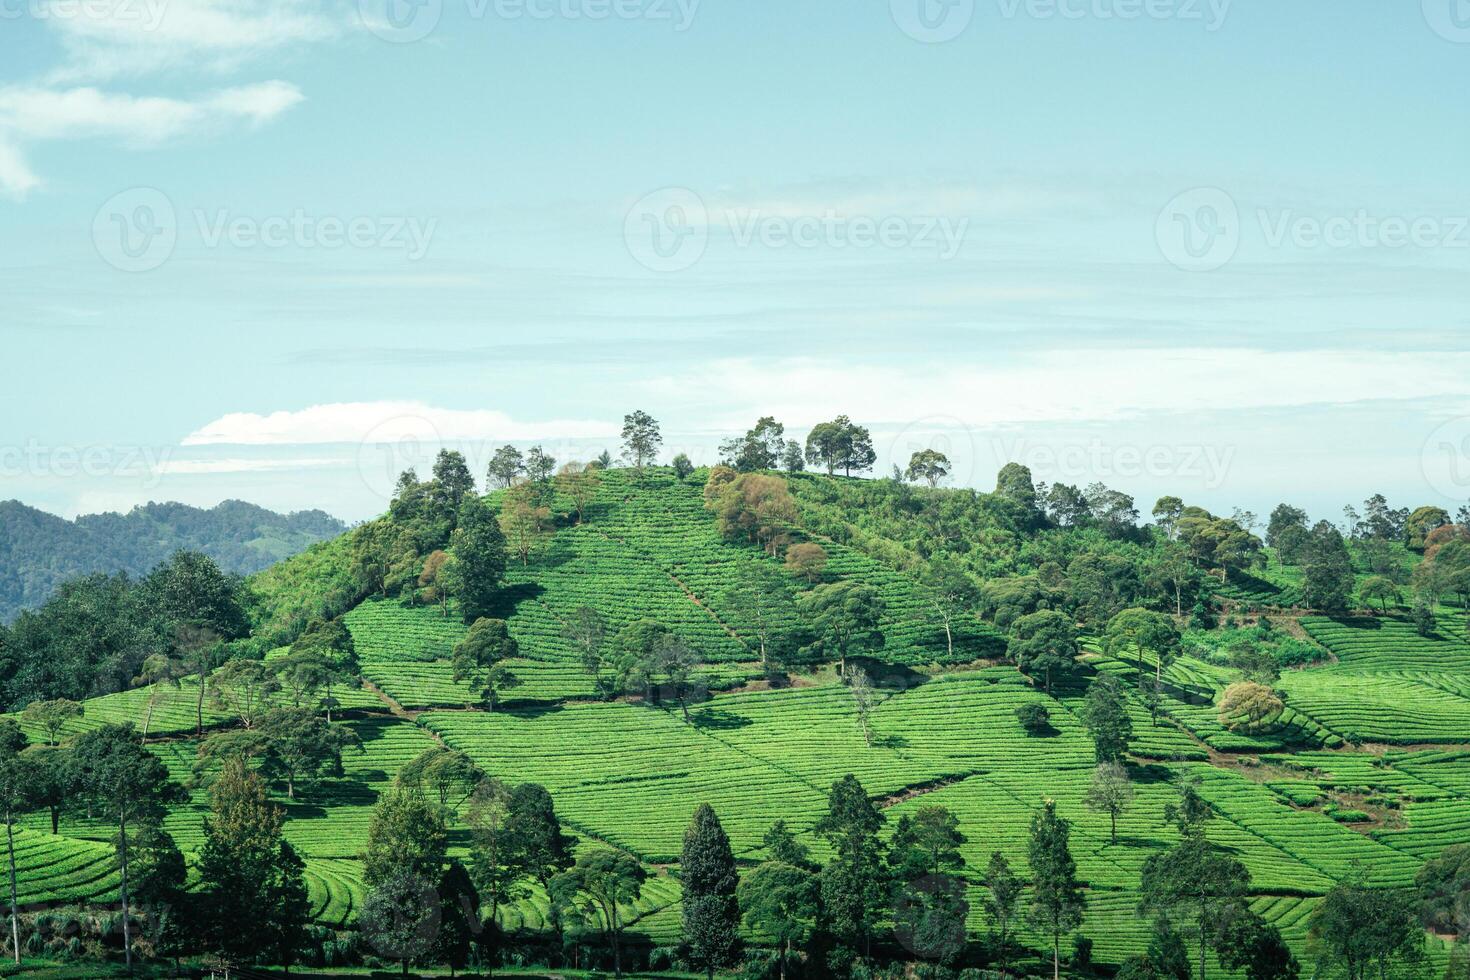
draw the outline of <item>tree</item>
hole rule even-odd
[[[795,502],[784,479],[761,473],[744,473],[720,484],[716,497],[706,505],[718,516],[721,534],[728,539],[745,538],[761,546],[768,554],[775,555],[797,521],[797,512]]]
[[[439,879],[446,858],[447,834],[442,815],[422,794],[402,785],[394,785],[377,800],[369,825],[366,845],[362,855],[364,884],[372,888],[399,870],[407,870],[432,883]]]
[[[1308,529],[1308,515],[1305,510],[1283,503],[1273,510],[1270,516],[1266,532],[1265,541],[1268,546],[1281,550],[1283,535],[1290,529],[1295,528],[1304,531]]]
[[[328,723],[332,722],[332,710],[339,705],[332,693],[333,683],[355,686],[359,683],[360,666],[351,632],[340,618],[328,620],[317,618],[310,621],[300,637],[291,646],[291,657],[309,657],[326,692],[321,702]],[[452,560],[446,563],[446,575],[453,565]]]
[[[607,697],[613,694],[614,681],[603,677],[603,648],[607,634],[605,622],[599,613],[591,607],[584,605],[574,610],[562,626],[562,637],[578,652],[584,671],[593,678],[598,689]]]
[[[1451,517],[1447,511],[1437,506],[1424,506],[1416,509],[1409,516],[1405,525],[1405,544],[1412,550],[1423,551],[1427,546],[1427,540],[1434,531],[1451,524]]]
[[[470,867],[471,875],[487,913],[486,919],[494,928],[501,906],[527,896],[524,886],[525,872],[517,849],[512,846],[508,788],[498,779],[485,779],[476,786],[471,798],[467,819],[471,832],[473,861]]]
[[[732,467],[738,471],[744,473],[775,469],[785,448],[784,426],[770,416],[760,418],[755,426],[743,436],[726,440],[720,444],[721,463]]]
[[[66,699],[53,699],[55,700],[33,702],[25,707],[21,714],[23,722],[41,729],[46,734],[46,744],[52,746],[59,745],[61,732],[70,721],[84,716],[84,707],[80,703]]]
[[[785,557],[785,567],[788,572],[811,583],[820,582],[828,560],[828,553],[821,545],[814,542],[801,542],[792,545],[787,549]]]
[[[671,463],[676,479],[682,482],[688,478],[693,472],[695,468],[693,463],[688,455],[681,452],[674,457]]]
[[[1411,891],[1369,887],[1363,872],[1359,869],[1331,889],[1313,911],[1309,921],[1310,935],[1318,945],[1327,964],[1341,969],[1349,980],[1366,980],[1371,976],[1385,976],[1395,964],[1410,967],[1425,964],[1424,935],[1417,918],[1415,897]]]
[[[473,790],[485,777],[483,770],[464,752],[437,745],[426,749],[399,769],[395,781],[413,791],[432,794],[436,799],[447,823],[460,803],[468,799]]]
[[[1060,979],[1060,936],[1077,928],[1081,923],[1086,904],[1086,898],[1076,878],[1076,866],[1069,847],[1070,822],[1057,815],[1054,801],[1046,800],[1042,809],[1034,814],[1031,822],[1028,856],[1033,878],[1033,894],[1029,917],[1034,928],[1052,939],[1054,980]]]
[[[622,977],[621,940],[624,923],[621,917],[620,906],[632,905],[640,896],[647,873],[640,863],[630,855],[605,847],[599,847],[584,854],[572,868],[552,881],[552,890],[597,919],[613,955],[615,976]]]
[[[950,552],[940,551],[932,556],[920,569],[917,579],[925,589],[929,607],[942,625],[945,632],[948,656],[952,660],[954,652],[952,622],[978,599],[979,590],[961,561]]]
[[[249,634],[249,621],[240,603],[241,581],[236,577],[223,573],[213,559],[199,552],[179,551],[149,574],[142,584],[146,602],[153,605],[161,616],[177,626],[190,626],[208,630],[228,640],[244,637]]]
[[[876,460],[876,453],[873,448],[870,434],[866,428],[854,424],[845,414],[832,421],[817,425],[808,436],[805,447],[806,461],[813,465],[823,465],[830,476],[838,467],[842,468],[846,476],[851,476],[853,471],[862,472],[870,469]]]
[[[1166,496],[1158,499],[1152,511],[1152,515],[1155,519],[1160,530],[1164,532],[1166,540],[1171,542],[1177,539],[1178,531],[1178,523],[1183,514],[1185,507],[1183,500],[1176,496]]]
[[[798,610],[807,618],[816,636],[811,643],[802,648],[802,656],[810,660],[836,660],[841,670],[845,671],[848,657],[877,651],[884,646],[885,639],[879,624],[885,605],[875,589],[853,579],[818,586],[798,598]]]
[[[144,661],[138,675],[133,682],[134,686],[148,688],[144,723],[141,736],[142,743],[146,744],[151,725],[151,719],[163,688],[171,687],[176,690],[180,688],[180,679],[182,675],[182,667],[178,662],[165,654],[152,654]]]
[[[1286,707],[1282,699],[1270,686],[1252,681],[1242,681],[1230,685],[1222,692],[1218,707],[1218,713],[1221,724],[1232,730],[1259,730],[1269,721],[1280,717]]]
[[[1054,674],[1069,674],[1075,671],[1078,651],[1076,625],[1068,615],[1052,610],[1043,610],[1020,618],[1013,625],[1007,653],[1021,671],[1033,675],[1039,673],[1044,677],[1044,689],[1050,694]]]
[[[1005,974],[1008,963],[1012,930],[1019,917],[1024,888],[1024,883],[1012,870],[1009,863],[1000,851],[993,851],[983,880],[988,893],[982,904],[988,920],[992,923],[1001,974]]]
[[[26,737],[14,720],[0,720],[0,819],[5,823],[9,880],[11,931],[12,948],[16,965],[20,964],[17,875],[13,828],[18,817],[35,806],[42,774],[32,760],[21,754],[26,745]]]
[[[1221,931],[1217,944],[1221,965],[1228,970],[1244,970],[1246,980],[1297,980],[1300,974],[1300,966],[1276,927],[1246,908],[1233,915]]]
[[[783,469],[791,473],[804,472],[806,463],[802,445],[795,440],[787,440],[782,450],[781,464]]]
[[[495,452],[488,466],[487,485],[497,485],[502,488],[509,487],[525,470],[524,456],[514,446],[504,445]]]
[[[1033,735],[1043,733],[1050,729],[1050,712],[1042,703],[1032,701],[1021,704],[1015,710],[1016,717],[1022,728]]]
[[[1303,575],[1302,595],[1304,601],[1309,607],[1331,612],[1346,611],[1355,583],[1351,557],[1341,535],[1335,527],[1323,520],[1314,527],[1305,546],[1302,565]]]
[[[314,784],[322,775],[342,775],[342,752],[347,746],[356,745],[361,751],[361,740],[352,729],[329,723],[311,711],[295,708],[280,708],[268,712],[260,722],[260,733],[266,741],[260,769],[267,778],[278,778],[286,783],[288,798],[294,799],[294,790],[303,783]]]
[[[768,861],[773,861],[811,870],[814,866],[810,860],[809,849],[797,839],[787,826],[785,820],[776,820],[767,831],[762,841]]]
[[[439,510],[447,515],[457,511],[463,500],[474,492],[474,480],[468,469],[464,456],[457,451],[442,449],[437,454],[432,470],[432,495]]]
[[[769,677],[784,666],[790,652],[800,641],[795,626],[800,619],[787,581],[766,563],[741,563],[732,584],[721,596],[721,604],[736,614],[733,622],[745,643],[754,640],[763,670]]]
[[[713,809],[707,804],[700,804],[685,832],[680,861],[683,937],[693,964],[703,967],[709,980],[713,980],[715,970],[732,962],[738,942],[739,909],[736,898],[738,876],[730,843]]]
[[[1079,715],[1094,741],[1096,761],[1100,763],[1120,761],[1126,755],[1132,734],[1132,723],[1128,708],[1127,694],[1122,685],[1114,676],[1104,674],[1096,678],[1089,687]]]
[[[1402,593],[1396,584],[1390,579],[1385,576],[1372,576],[1365,580],[1359,590],[1359,598],[1366,602],[1380,601],[1382,605],[1382,611],[1387,614],[1389,602],[1398,603],[1402,601]]]
[[[572,460],[561,468],[556,479],[556,486],[559,491],[571,499],[577,515],[577,524],[582,524],[585,520],[587,509],[595,498],[602,483],[601,468]]]
[[[897,879],[908,880],[943,874],[959,874],[965,869],[965,860],[960,850],[968,839],[960,832],[957,818],[942,805],[920,805],[912,815],[901,816],[889,843],[888,861]]]
[[[130,839],[131,853],[129,863],[131,878],[131,897],[135,907],[145,911],[143,926],[145,940],[152,945],[154,953],[179,955],[195,945],[195,936],[187,909],[190,900],[186,888],[188,875],[184,856],[171,836],[158,823],[143,823]]]
[[[773,859],[759,865],[738,884],[737,897],[745,925],[752,931],[771,937],[778,945],[778,976],[784,980],[792,948],[805,946],[813,933],[818,912],[818,881],[808,868]]]
[[[239,758],[229,759],[211,789],[211,814],[205,821],[199,868],[201,883],[198,901],[204,943],[231,963],[248,963],[263,959],[289,964],[291,954],[300,947],[309,910],[301,860],[281,835],[282,811],[268,800],[263,781]]]
[[[471,497],[460,508],[458,524],[452,535],[449,548],[457,570],[457,590],[465,622],[471,623],[491,610],[506,566],[506,542],[495,514],[479,498]]]
[[[1128,810],[1133,800],[1133,789],[1125,767],[1117,759],[1098,763],[1084,800],[1091,809],[1110,816],[1110,843],[1117,845],[1117,817]]]
[[[102,726],[78,737],[70,752],[78,783],[94,812],[116,825],[120,873],[120,898],[124,932],[125,956],[130,968],[132,960],[129,897],[128,832],[130,825],[161,820],[168,804],[185,801],[186,794],[182,787],[170,780],[168,771],[160,759],[142,747],[136,740],[136,731],[130,724]]]
[[[450,859],[440,880],[437,894],[440,904],[439,925],[436,938],[425,958],[434,961],[443,962],[450,966],[451,974],[467,966],[472,945],[484,930],[480,915],[481,902],[470,876],[461,861]]]
[[[1205,977],[1207,952],[1212,940],[1218,938],[1220,927],[1240,910],[1250,882],[1250,874],[1241,862],[1216,848],[1201,833],[1187,835],[1169,850],[1150,856],[1143,864],[1139,913],[1189,921],[1198,940],[1198,966],[1200,980]]]
[[[841,669],[841,680],[848,688],[853,698],[856,714],[867,745],[872,746],[871,714],[876,705],[877,696],[870,678],[862,669],[855,665],[849,665]]]
[[[1437,857],[1428,861],[1416,875],[1415,883],[1420,899],[1420,916],[1426,927],[1441,935],[1457,935],[1463,943],[1466,938],[1470,938],[1470,843],[1447,846]]]
[[[507,846],[516,864],[527,875],[547,889],[552,879],[569,869],[574,863],[574,840],[564,833],[551,796],[543,786],[523,782],[512,789],[507,800]],[[551,909],[553,924],[559,932],[561,924],[554,904]]]
[[[506,492],[498,520],[505,541],[521,560],[523,566],[528,564],[530,555],[539,548],[548,535],[551,518],[550,508],[536,503],[535,486],[527,481],[515,485]]]
[[[654,418],[645,412],[638,410],[625,416],[621,433],[622,443],[622,457],[632,464],[641,481],[645,464],[654,459],[663,441],[659,424]]]
[[[505,661],[519,656],[518,642],[510,635],[506,620],[482,618],[476,620],[462,640],[452,650],[453,678],[454,682],[468,682],[486,709],[493,712],[498,706],[501,691],[519,686],[522,682],[505,665]]]
[[[452,557],[444,550],[435,550],[426,557],[418,579],[418,584],[421,590],[420,596],[425,602],[437,604],[440,610],[441,617],[448,617],[448,599],[452,595],[455,582]]]
[[[821,901],[826,927],[841,940],[855,948],[860,944],[866,950],[870,944],[872,930],[880,920],[885,908],[883,849],[877,833],[885,821],[884,815],[874,805],[859,781],[848,774],[830,788],[827,812],[812,829],[827,840],[836,856],[822,869],[820,877]]]
[[[543,483],[551,478],[552,474],[556,471],[556,459],[545,452],[542,446],[536,445],[529,450],[526,457],[525,465],[526,473],[530,481],[537,483]]]
[[[210,677],[209,684],[216,706],[234,715],[244,729],[252,729],[269,704],[269,697],[280,689],[280,683],[272,667],[259,660],[239,659],[229,661]]]
[[[905,472],[905,478],[911,482],[925,481],[933,489],[950,474],[951,462],[946,455],[934,449],[923,449],[912,454]]]
[[[1177,658],[1180,647],[1180,634],[1173,621],[1163,614],[1139,608],[1130,608],[1118,613],[1109,621],[1104,637],[1104,648],[1110,655],[1119,656],[1131,647],[1136,656],[1140,672],[1150,653],[1155,661],[1156,670],[1155,681],[1162,685],[1162,671]]]
[[[364,937],[385,958],[400,961],[403,976],[407,977],[409,964],[425,957],[435,946],[443,912],[442,900],[433,886],[438,881],[406,868],[395,868],[369,890],[359,915],[359,927]]]
[[[182,625],[176,627],[174,633],[174,646],[189,676],[194,679],[196,686],[196,737],[203,737],[203,708],[210,675],[217,661],[222,645],[220,635],[207,627]]]

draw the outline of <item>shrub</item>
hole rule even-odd
[[[1020,724],[1028,733],[1037,734],[1050,730],[1050,715],[1048,710],[1043,704],[1036,702],[1029,702],[1016,708],[1015,713]]]

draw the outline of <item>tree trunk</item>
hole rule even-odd
[[[1117,811],[1110,811],[1111,827],[1111,843],[1115,846],[1117,842],[1116,823]]]
[[[141,741],[141,745],[146,745],[148,735],[151,725],[151,718],[154,708],[156,692],[151,690],[145,715],[145,720],[142,732]]]
[[[786,980],[786,969],[787,963],[790,953],[790,939],[783,941],[781,957],[779,965],[779,980]]]
[[[15,964],[19,965],[20,961],[18,929],[18,910],[17,877],[13,836],[13,815],[7,811],[5,816],[7,833],[7,845],[9,861],[9,872],[12,938]]]
[[[128,971],[132,972],[130,917],[128,889],[128,857],[127,850],[126,817],[119,817],[120,834],[119,838],[121,861],[120,859],[121,879],[120,887],[125,960]]]
[[[49,808],[50,811],[52,834],[54,836],[59,834],[59,823],[60,807],[54,805]]]
[[[1207,934],[1204,920],[1202,915],[1199,925],[1200,933],[1199,976],[1200,980],[1205,980],[1206,974]]]
[[[1054,944],[1053,948],[1054,954],[1053,960],[1054,972],[1054,980],[1060,980],[1059,963],[1059,933],[1054,933]]]
[[[950,617],[942,614],[947,641],[947,651],[951,662],[953,658],[953,642]]]
[[[201,661],[201,669],[199,673],[199,690],[196,703],[196,735],[202,737],[202,708],[208,672],[204,665],[208,661]]]
[[[326,681],[326,722],[330,725],[332,720],[331,715],[331,706],[332,698],[330,673],[328,673]]]

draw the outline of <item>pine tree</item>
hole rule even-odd
[[[704,967],[708,978],[713,979],[715,968],[727,965],[733,960],[736,948],[739,911],[736,899],[738,876],[729,840],[712,808],[707,804],[700,804],[685,832],[680,867],[683,892],[682,906],[684,938],[693,962]]]

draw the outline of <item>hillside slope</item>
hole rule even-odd
[[[318,509],[282,515],[235,499],[205,510],[177,503],[150,503],[127,512],[85,515],[69,521],[13,500],[0,502],[0,622],[9,622],[20,610],[41,605],[61,580],[96,572],[142,575],[180,549],[200,551],[212,557],[227,572],[249,575],[298,552],[313,543],[342,533],[346,525]]]

